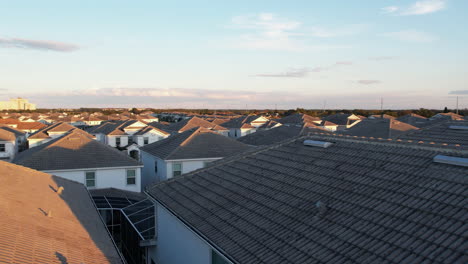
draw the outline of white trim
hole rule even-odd
[[[74,171],[91,170],[101,170],[118,169],[136,168],[142,168],[143,166],[144,165],[139,165],[137,166],[132,166],[114,167],[110,167],[92,168],[86,168],[70,169],[52,170],[40,170],[43,172],[63,172]]]

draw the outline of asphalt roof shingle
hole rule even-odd
[[[312,135],[272,146],[249,154],[223,160],[209,167],[154,185],[147,190],[150,195],[176,215],[194,230],[207,238],[234,263],[417,263],[421,262],[442,263],[467,263],[466,242],[468,213],[466,205],[468,168],[436,163],[431,160],[437,153],[468,158],[468,152],[424,145],[383,140],[367,140],[341,136]],[[330,148],[303,146],[304,139],[334,142]]]

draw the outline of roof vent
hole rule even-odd
[[[52,217],[52,210],[49,210],[47,213],[47,217]]]
[[[302,143],[306,146],[318,147],[325,148],[327,148],[334,144],[330,142],[320,141],[308,140],[306,140]]]
[[[64,189],[64,187],[60,186],[57,191],[58,194],[61,195]]]
[[[454,157],[452,156],[438,155],[433,158],[433,161],[437,163],[441,163],[459,166],[468,167],[468,158]]]
[[[463,126],[451,125],[450,127],[449,125],[449,129],[458,130],[468,130],[468,126]]]
[[[315,205],[318,211],[318,216],[322,217],[326,213],[328,209],[326,204],[324,202],[318,201],[317,201]]]

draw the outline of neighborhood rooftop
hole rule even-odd
[[[142,147],[141,150],[162,159],[166,160],[189,159],[193,158],[197,159],[202,158],[217,158],[224,157],[248,150],[250,147],[233,139],[224,136],[205,128],[192,128],[192,129]]]
[[[15,159],[14,163],[39,170],[61,170],[87,168],[104,168],[130,166],[141,166],[138,162],[127,155],[115,149],[93,139],[92,136],[78,129],[75,129],[66,135],[20,153]]]
[[[230,260],[234,263],[372,263],[466,263],[468,213],[466,207],[468,192],[466,167],[434,162],[434,156],[441,155],[468,159],[468,151],[449,149],[436,145],[390,140],[313,134],[269,147],[246,155],[239,155],[209,167],[152,186],[146,191],[158,202]],[[326,148],[303,145],[306,139],[330,144]]]
[[[124,263],[110,237],[86,189],[82,184],[20,166],[0,161],[0,169],[1,173],[0,182],[2,189],[0,193],[0,263],[101,263]]]

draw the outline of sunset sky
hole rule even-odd
[[[120,1],[116,0],[64,1],[22,1],[0,0],[0,101],[19,96],[27,98],[41,108],[64,107],[137,107],[232,108],[323,108],[380,108],[380,97],[384,98],[384,108],[454,108],[457,94],[462,108],[468,107],[468,1],[462,0],[378,1],[374,0],[346,1],[340,0],[266,1]]]

